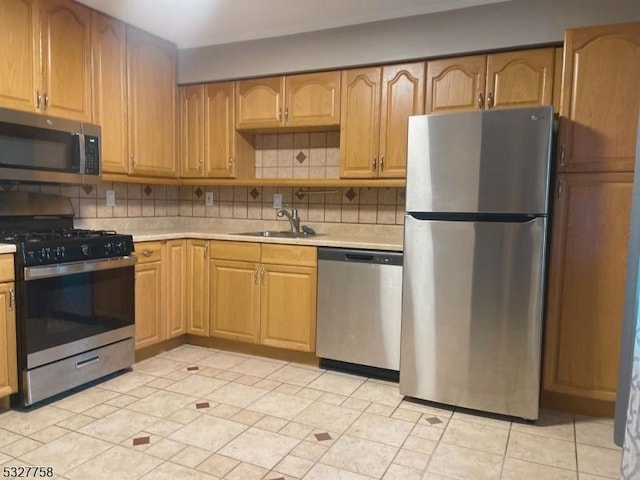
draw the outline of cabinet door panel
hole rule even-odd
[[[282,98],[284,86],[284,81],[283,77],[274,77],[252,80],[245,80],[236,82],[236,129],[243,129],[270,128],[282,126],[283,102]]]
[[[186,242],[183,240],[173,240],[166,243],[163,273],[165,277],[163,284],[164,284],[163,299],[166,303],[166,338],[171,338],[186,334]]]
[[[187,267],[186,271],[187,281],[187,333],[192,335],[209,336],[209,299],[210,295],[208,247],[208,241],[204,240],[189,240],[187,246]]]
[[[340,145],[340,176],[347,178],[369,178],[377,176],[377,170],[380,123],[380,94],[381,68],[367,68],[342,71],[342,87]]]
[[[151,262],[136,265],[135,270],[136,279],[135,302],[135,348],[137,349],[146,347],[159,342],[163,339],[162,325],[162,314],[163,314],[161,289],[162,287],[161,262]]]
[[[549,281],[549,292],[545,346],[544,390],[600,400],[615,401],[623,303],[633,174],[594,173],[560,175],[558,179],[562,194],[556,202],[553,223]]]
[[[565,51],[560,133],[561,171],[633,171],[634,165],[636,136],[640,104],[640,23],[567,30],[565,37]]]
[[[112,173],[128,173],[129,166],[128,157],[127,111],[126,90],[126,28],[124,23],[92,11],[92,40],[94,93],[93,110],[93,122],[101,126],[101,164],[103,172]]]
[[[424,111],[424,74],[425,66],[424,62],[405,65],[383,66],[380,131],[380,150],[379,177],[400,178],[406,177],[407,133],[408,117],[412,115],[421,115]]]
[[[318,73],[295,75],[285,77],[285,92],[286,96],[285,109],[285,126],[337,126],[340,122],[340,71]]]
[[[235,129],[234,124],[234,84],[230,82],[205,85],[204,98],[204,138],[206,177],[229,178],[234,177],[233,160],[235,155],[234,146]]]
[[[426,102],[425,113],[456,111],[470,111],[484,108],[485,101],[484,96],[486,73],[486,56],[480,55],[431,61],[427,61],[426,90]]]
[[[270,346],[310,352],[315,350],[316,306],[316,293],[317,273],[316,268],[268,265],[264,265],[265,271],[262,288],[262,302],[260,340],[262,344]]]
[[[92,117],[91,94],[92,90],[91,67],[91,46],[90,9],[69,0],[48,0],[40,3],[40,8],[43,68],[43,88],[46,93],[44,101],[46,114],[90,122]]]
[[[488,108],[517,108],[552,104],[552,98],[554,71],[554,48],[541,49],[502,53],[489,55],[487,61],[487,73],[486,100]]]
[[[204,130],[204,87],[200,85],[181,87],[180,92],[181,162],[181,177],[202,177],[204,173],[204,163],[205,159],[204,150],[204,140],[203,136]]]
[[[39,89],[41,67],[39,51],[39,28],[37,20],[36,4],[35,0],[3,0],[0,4],[0,45],[2,45],[2,56],[3,60],[0,64],[0,107],[9,108],[33,112],[36,107],[36,89]]]
[[[14,283],[4,283],[0,285],[0,398],[8,395],[17,392],[17,364],[16,341],[15,310],[15,302],[12,298],[12,292],[14,292]]]
[[[258,264],[243,262],[216,260],[211,260],[211,298],[210,302],[211,316],[211,336],[253,343],[258,343],[259,339],[260,303],[260,286],[259,282],[260,274]]]

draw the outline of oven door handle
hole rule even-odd
[[[126,267],[135,265],[137,259],[132,256],[116,257],[116,258],[93,260],[44,266],[24,267],[24,277],[25,281],[78,274]]]

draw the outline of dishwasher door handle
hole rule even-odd
[[[374,260],[374,256],[372,255],[366,254],[346,253],[344,256],[345,261],[364,261],[373,262]]]

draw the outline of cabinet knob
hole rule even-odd
[[[36,108],[39,109],[41,108],[42,98],[41,94],[39,90],[40,89],[36,89]]]
[[[9,290],[9,308],[8,306],[9,311],[13,311],[15,307],[15,292],[13,288],[12,288],[10,289]]]
[[[377,170],[377,157],[374,157],[372,161],[372,166],[373,172],[376,172]]]
[[[259,270],[256,266],[256,269],[254,271],[254,283],[257,284],[258,284],[258,272]]]
[[[198,163],[198,168],[201,173],[203,170],[203,161],[201,158]]]
[[[478,107],[479,109],[483,109],[484,107],[484,97],[482,92],[481,91],[478,95],[477,100]]]
[[[563,166],[565,165],[565,145],[564,142],[561,146],[560,153],[560,165]]]
[[[282,110],[281,106],[278,110],[278,119],[281,120],[282,118]]]
[[[493,108],[494,104],[493,93],[491,92],[490,91],[487,95],[487,105],[488,109],[489,109]]]
[[[44,93],[44,108],[45,110],[48,109],[49,103],[49,97],[47,93],[45,91]]]
[[[206,259],[208,258],[208,254],[209,246],[208,241],[205,245],[204,252],[204,259]]]
[[[381,172],[384,171],[384,156],[382,156],[380,160],[380,170]]]
[[[263,267],[261,270],[261,282],[264,286],[265,282],[265,271]]]
[[[130,156],[130,160],[131,168],[134,168],[136,165],[136,159],[135,154],[131,154]]]
[[[153,250],[151,249],[146,249],[142,251],[141,254],[146,257],[150,257],[153,253]]]
[[[285,110],[285,121],[288,121],[289,114],[288,107],[286,107]]]
[[[233,158],[229,158],[228,165],[228,171],[231,172],[233,171]]]

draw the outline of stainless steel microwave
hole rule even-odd
[[[97,184],[100,180],[101,168],[100,155],[101,149],[100,126],[38,114],[4,109],[0,109],[0,180],[30,182],[80,184]]]

